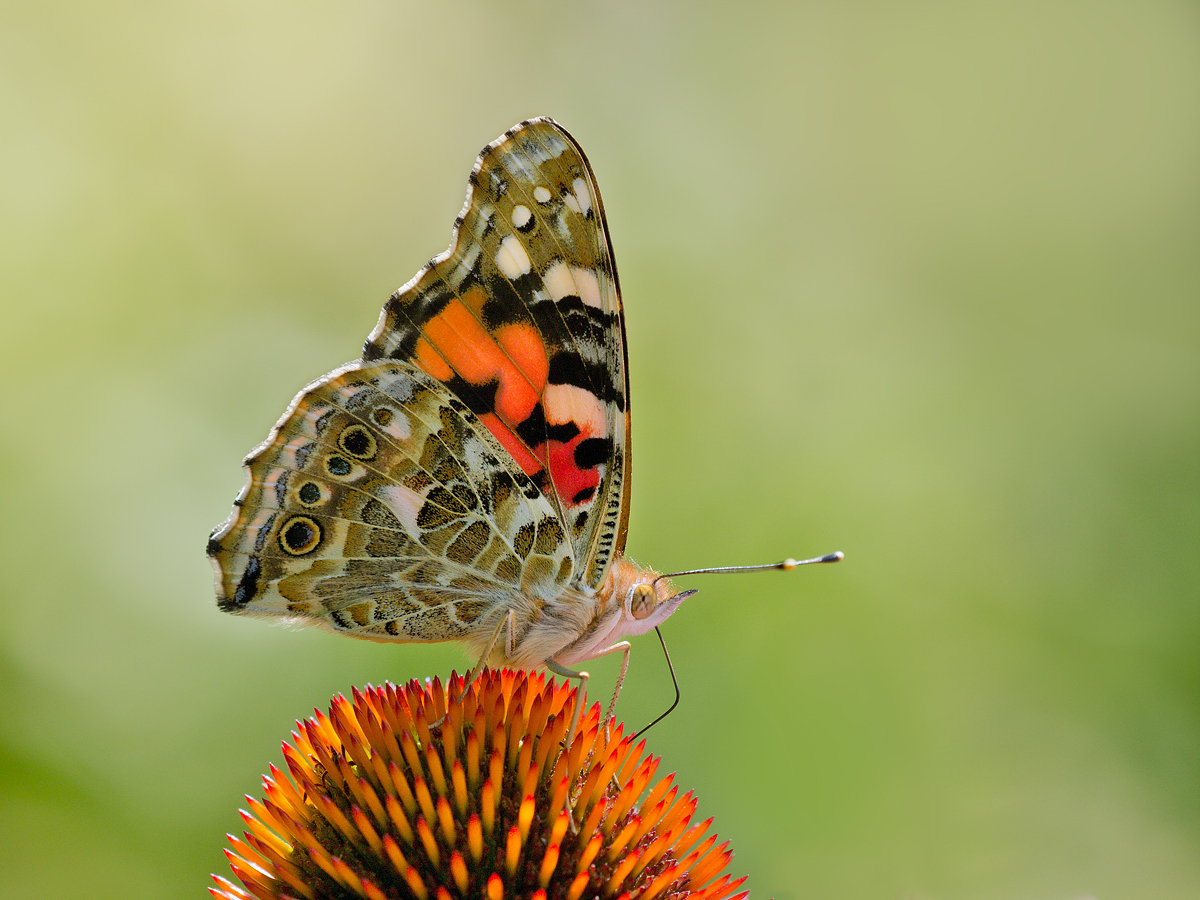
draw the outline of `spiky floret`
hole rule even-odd
[[[716,834],[704,837],[712,820],[691,824],[697,801],[691,791],[681,796],[670,775],[655,782],[659,759],[643,755],[644,745],[602,725],[598,703],[582,715],[566,752],[561,751],[578,692],[539,673],[488,670],[464,694],[464,679],[365,688],[334,699],[329,712],[300,723],[283,749],[290,779],[272,765],[262,801],[246,797],[251,810],[240,813],[249,830],[225,852],[244,889],[217,875],[211,893],[220,900],[259,898],[414,898],[420,900],[476,897],[545,900],[692,898],[696,900],[743,900],[749,892],[737,893],[746,878],[718,877],[732,856],[727,842],[716,847]]]

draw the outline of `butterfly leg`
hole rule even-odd
[[[628,668],[631,649],[631,644],[624,640],[610,646],[595,654],[594,658],[618,651],[622,653],[622,662],[612,697],[605,713],[604,720],[607,735],[615,710],[617,700],[621,692]],[[580,682],[578,692],[579,700],[576,704],[570,728],[567,733],[567,749],[569,749],[570,740],[574,733],[581,713],[583,692],[590,675],[586,671],[575,672],[550,659],[545,662],[546,667],[554,673],[567,678],[578,678]]]
[[[565,678],[574,678],[579,680],[574,709],[571,722],[566,733],[563,753],[569,751],[572,740],[580,718],[583,703],[584,691],[586,684],[590,677],[589,673],[585,671],[576,672],[559,664],[552,659],[547,659],[545,663],[546,668],[552,672]]]
[[[482,673],[503,631],[507,630],[506,651],[506,657],[511,657],[514,649],[513,644],[513,614],[510,610],[497,625],[486,648],[473,668],[469,670],[465,680],[463,690],[459,698],[460,703],[464,700],[474,683]],[[431,727],[437,727],[447,720],[447,716],[443,715],[437,722],[432,723]]]
[[[579,683],[572,719],[566,735],[562,752],[568,753],[579,721],[583,704],[584,689],[590,676],[586,671],[575,672],[550,659],[544,662],[547,669],[565,678],[579,678]],[[605,736],[607,741],[611,733],[610,729],[616,703],[624,682],[628,668],[631,645],[628,641],[620,641],[595,655],[599,656],[618,651],[623,653],[621,666],[613,696],[605,713]],[[573,833],[578,833],[578,827],[575,822],[572,807],[568,811],[570,825]],[[614,776],[613,785],[617,791],[620,787]]]
[[[609,740],[611,736],[611,728],[615,712],[615,707],[627,673],[631,648],[631,644],[627,641],[621,641],[601,651],[600,656],[613,652],[622,651],[622,661],[620,671],[615,686],[613,695],[605,714],[605,739]],[[615,771],[610,782],[615,793],[620,791],[620,786]]]
[[[605,714],[606,729],[609,728],[615,714],[615,707],[627,673],[631,649],[631,644],[627,641],[621,641],[602,651],[601,655],[619,651],[622,651],[622,662],[611,700]]]
[[[583,703],[585,686],[590,677],[589,673],[585,671],[576,672],[559,664],[552,659],[547,659],[544,664],[548,670],[564,678],[575,678],[579,680],[572,717],[563,742],[562,755],[568,754],[580,718]],[[572,834],[579,834],[579,826],[574,817],[574,799],[569,797],[567,805],[569,827]]]

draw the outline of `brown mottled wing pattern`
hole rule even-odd
[[[627,365],[619,285],[600,195],[586,156],[572,137],[550,119],[534,119],[518,125],[483,150],[472,172],[466,203],[455,224],[451,247],[426,265],[388,301],[364,349],[364,360],[408,360],[446,385],[479,418],[554,507],[566,529],[576,563],[575,578],[586,589],[600,586],[614,557],[623,550],[628,510],[630,460]]]
[[[301,391],[267,438],[245,461],[250,475],[229,519],[213,533],[208,550],[218,569],[217,588],[220,608],[233,613],[289,617],[372,639],[410,641],[465,640],[481,648],[507,610],[513,610],[518,635],[541,605],[561,596],[574,571],[570,545],[555,509],[482,423],[444,384],[404,361],[355,362],[338,369]]]

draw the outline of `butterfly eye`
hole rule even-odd
[[[368,460],[374,457],[377,451],[377,443],[373,435],[360,424],[352,424],[343,430],[338,438],[338,446],[349,455],[361,460]]]
[[[638,620],[644,619],[652,613],[657,605],[657,597],[651,584],[641,583],[634,586],[631,593],[630,606],[630,611],[634,618]]]
[[[312,519],[306,516],[296,516],[289,520],[282,528],[279,535],[279,542],[282,549],[290,555],[297,556],[305,555],[315,549],[320,542],[321,536],[320,526]]]

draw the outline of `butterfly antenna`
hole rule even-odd
[[[844,552],[836,551],[822,556],[803,560],[797,560],[789,558],[778,563],[744,566],[714,567],[694,569],[660,575],[655,580],[699,574],[721,574],[768,570],[790,570],[799,566],[809,564],[838,562],[844,558]]]
[[[667,710],[634,734],[631,739],[631,743],[655,725],[667,717],[679,704],[681,697],[680,689],[676,674],[660,628],[655,626],[656,633],[660,641],[673,682],[675,693],[675,700]]]
[[[809,564],[838,562],[844,558],[843,551],[837,551],[821,556],[803,560],[788,558],[778,563],[746,566],[714,567],[696,569],[664,574],[657,577],[654,581],[655,585],[658,580],[697,574],[724,574],[777,569],[786,570]],[[672,680],[675,692],[675,699],[669,708],[633,735],[630,741],[635,740],[664,719],[679,705],[681,694],[678,680],[660,628],[655,625],[655,631],[660,641]],[[692,594],[696,591],[687,591],[682,596]]]

